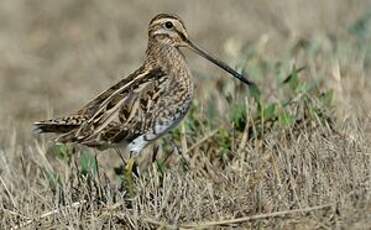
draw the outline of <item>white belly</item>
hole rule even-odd
[[[149,144],[159,138],[166,133],[177,126],[184,117],[185,114],[177,119],[166,122],[161,122],[161,124],[157,124],[147,133],[140,136],[136,138],[128,144],[128,150],[133,154],[138,154]]]

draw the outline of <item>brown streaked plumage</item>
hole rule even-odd
[[[148,44],[143,65],[137,70],[97,96],[73,115],[34,123],[34,133],[52,132],[61,134],[56,140],[60,142],[74,142],[93,147],[104,148],[120,145],[126,147],[133,155],[141,152],[143,148],[175,126],[184,118],[191,104],[193,92],[192,76],[184,57],[179,48],[187,47],[217,65],[237,78],[247,84],[254,84],[224,63],[210,56],[190,41],[183,22],[177,15],[159,14],[151,20],[149,25]]]

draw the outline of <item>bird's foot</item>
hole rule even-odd
[[[125,174],[129,175],[130,174],[135,176],[139,178],[141,174],[140,171],[139,167],[134,158],[130,158],[126,163],[125,168]]]

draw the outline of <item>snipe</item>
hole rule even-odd
[[[190,107],[193,93],[193,87],[192,76],[184,57],[179,48],[187,47],[231,74],[234,77],[249,85],[254,84],[223,62],[212,57],[196,45],[190,40],[182,20],[178,16],[166,14],[159,14],[150,21],[148,36],[148,45],[145,56],[144,64],[137,70],[97,96],[78,111],[72,115],[34,123],[34,133],[41,133],[49,132],[62,134],[55,140],[62,143],[73,142],[101,149],[109,147],[124,147],[133,155],[138,154],[150,143],[174,127],[183,119]]]

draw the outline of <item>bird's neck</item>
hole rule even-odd
[[[176,74],[180,71],[185,71],[189,72],[184,56],[179,49],[173,46],[154,42],[149,42],[146,52],[145,62],[150,65],[159,67],[165,72],[169,74]]]
[[[184,56],[179,49],[173,46],[165,45],[153,44],[149,44],[146,52],[145,65],[149,65],[156,68],[161,68],[163,72],[170,76],[170,86],[173,90],[177,91],[176,93],[187,99],[188,102],[190,102],[193,94],[193,85],[192,76],[190,71],[186,63]]]

